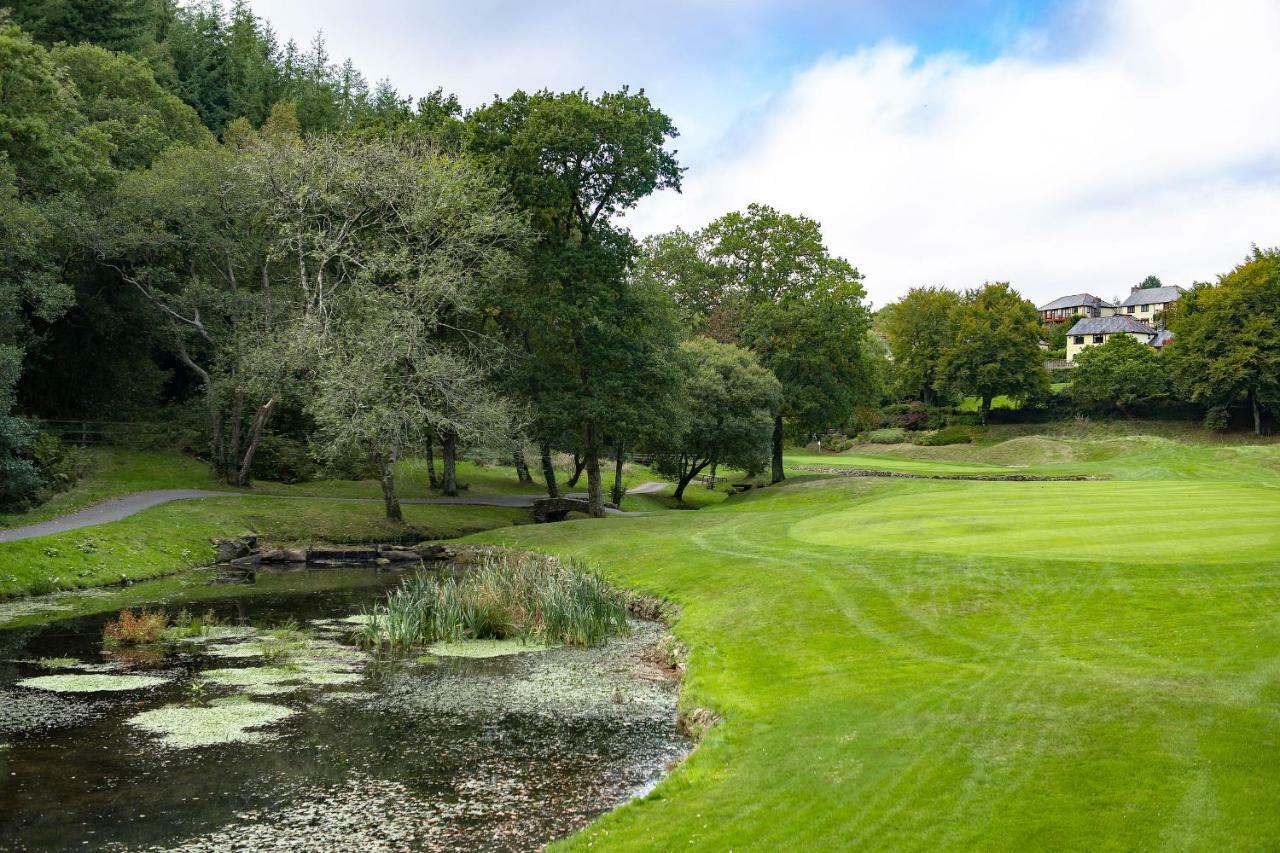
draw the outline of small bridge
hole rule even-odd
[[[570,512],[590,514],[590,503],[585,497],[568,496],[570,497],[542,498],[533,501],[531,508],[535,523],[542,523],[564,521]],[[605,508],[617,513],[618,509],[617,505],[610,502],[604,502]]]

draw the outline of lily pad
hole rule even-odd
[[[175,748],[189,748],[233,742],[259,742],[268,738],[269,734],[256,730],[276,723],[294,714],[290,708],[234,697],[216,701],[207,707],[193,707],[172,705],[144,712],[128,720],[131,726],[160,736],[162,744]]]
[[[61,693],[89,693],[138,690],[157,686],[166,683],[166,679],[153,676],[100,674],[73,674],[40,676],[26,679],[16,682],[19,686]]]

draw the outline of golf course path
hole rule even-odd
[[[155,506],[175,501],[222,497],[245,497],[247,493],[186,489],[169,489],[138,492],[110,499],[84,509],[34,524],[0,530],[0,543],[35,538],[118,521]],[[515,508],[530,508],[542,495],[503,495],[424,498],[402,498],[399,503],[414,505],[464,505]],[[303,500],[378,502],[380,498],[371,498],[292,495],[252,495],[250,496]],[[646,483],[628,492],[632,494],[649,494],[657,490],[648,487],[662,487],[662,483]],[[606,513],[612,515],[631,516],[644,514],[606,508]],[[586,499],[586,495],[574,493],[565,497]]]
[[[120,520],[152,507],[173,501],[237,495],[239,493],[202,490],[172,489],[139,492],[114,498],[78,511],[30,525],[0,530],[0,542],[15,541],[66,532],[71,530],[103,524]]]

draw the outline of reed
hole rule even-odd
[[[540,643],[593,646],[627,630],[626,598],[610,587],[595,570],[540,555],[503,552],[483,554],[478,563],[461,576],[442,578],[427,574],[412,575],[388,595],[385,602],[368,611],[360,639],[368,645],[402,648],[442,641],[517,638]]]

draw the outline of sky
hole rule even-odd
[[[464,3],[421,0],[250,0],[281,37],[305,43],[322,30],[332,57],[351,58],[372,82],[386,77],[404,94],[419,95],[443,86],[471,107],[516,89],[643,88],[681,131],[674,145],[686,172],[681,193],[665,192],[643,201],[625,220],[638,235],[702,226],[718,216],[756,201],[819,220],[829,247],[861,269],[872,303],[883,306],[914,286],[976,287],[987,281],[1007,281],[1038,304],[1073,292],[1120,297],[1150,273],[1173,285],[1213,280],[1243,260],[1251,246],[1280,243],[1280,0],[851,0],[800,4],[771,0],[646,0],[642,2],[474,0]]]

